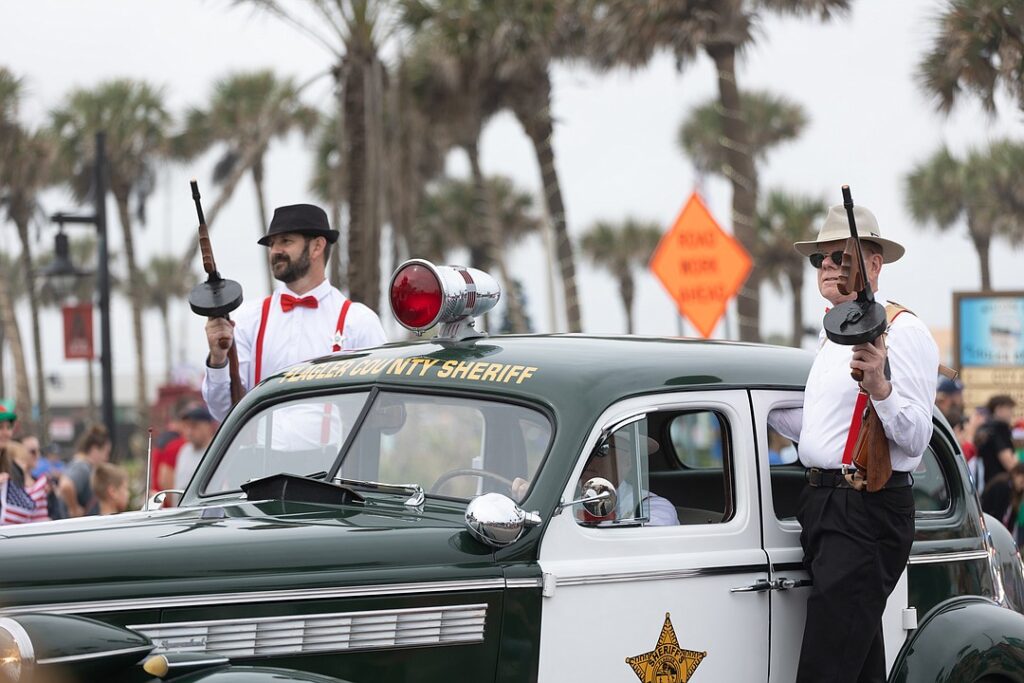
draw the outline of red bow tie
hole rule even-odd
[[[301,298],[296,297],[283,292],[280,299],[282,311],[287,313],[296,307],[318,308],[318,300],[313,296],[308,296]]]

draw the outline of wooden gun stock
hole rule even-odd
[[[864,277],[860,267],[860,260],[857,256],[857,246],[854,238],[847,238],[837,283],[837,289],[844,295],[860,292],[864,287]]]

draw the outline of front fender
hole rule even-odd
[[[932,609],[898,654],[889,683],[910,683],[920,681],[939,683],[971,683],[984,676],[1003,676],[1010,680],[1019,680],[1020,671],[1024,671],[1024,616],[1000,606],[985,598],[973,596],[954,598],[941,603]]]
[[[166,683],[351,683],[348,681],[307,672],[276,668],[265,667],[233,666],[227,665],[215,668],[192,672],[181,676],[166,680]]]

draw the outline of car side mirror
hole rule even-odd
[[[158,492],[148,499],[143,509],[145,511],[155,510],[161,508],[167,496],[174,494],[180,497],[184,492],[184,490],[174,489],[166,489]]]
[[[580,498],[572,501],[560,503],[557,508],[558,513],[565,508],[577,505],[582,505],[587,513],[597,518],[602,518],[606,517],[616,510],[617,502],[617,491],[610,481],[601,477],[593,477],[583,484]]]
[[[537,513],[524,511],[516,503],[506,496],[498,493],[488,493],[476,497],[469,502],[465,515],[465,523],[471,535],[478,540],[487,545],[498,548],[509,546],[519,539],[526,528],[539,525],[542,521]]]

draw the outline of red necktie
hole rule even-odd
[[[318,308],[318,300],[313,296],[307,296],[302,298],[298,298],[286,293],[282,293],[281,298],[281,307],[283,312],[289,312],[296,307]]]

